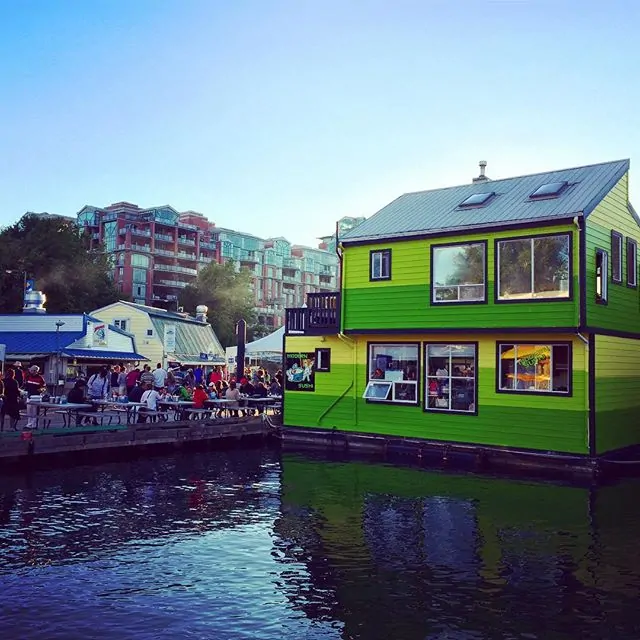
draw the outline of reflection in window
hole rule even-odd
[[[450,246],[438,246],[433,248],[433,274],[432,297],[433,302],[450,302],[485,301],[485,243],[480,243]]]
[[[627,244],[626,242],[627,252],[626,256],[627,258],[627,285],[631,287],[637,287],[637,242],[631,238],[627,238]]]
[[[560,393],[567,394],[569,390],[570,360],[570,349],[568,344],[545,345],[525,344],[499,344],[499,386],[501,391]]]
[[[570,264],[570,235],[565,234],[554,236],[498,241],[498,296],[499,300],[547,298],[569,298]]]
[[[472,344],[429,344],[426,348],[427,381],[425,389],[426,395],[426,410],[439,411],[474,413],[476,409],[475,401],[476,393],[476,346]]]
[[[391,275],[391,251],[387,249],[388,250],[374,251],[370,252],[370,280],[377,280],[390,279]]]
[[[131,265],[134,267],[138,267],[149,268],[150,260],[149,256],[144,255],[140,254],[131,254]]]
[[[608,253],[602,250],[598,249],[596,251],[596,267],[595,278],[596,302],[602,304],[606,304],[608,300]]]
[[[417,379],[419,348],[417,344],[375,344],[369,345],[368,372],[368,382],[363,397],[371,401],[384,401],[409,404],[417,404]]]

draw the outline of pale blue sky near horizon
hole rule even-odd
[[[283,235],[295,243],[316,244],[316,237],[333,232],[336,220],[344,215],[369,216],[404,192],[467,183],[478,171],[478,160],[488,160],[487,175],[497,178],[631,157],[631,198],[640,208],[640,128],[638,124],[640,49],[637,45],[640,1],[540,0],[519,1],[312,0],[0,0],[0,227],[13,223],[27,210],[73,215],[85,204],[104,206],[124,199],[144,207],[165,204],[200,211],[218,225],[265,236]]]

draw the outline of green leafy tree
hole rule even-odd
[[[122,299],[111,278],[111,266],[107,256],[101,251],[89,251],[86,239],[79,231],[75,223],[59,218],[43,218],[27,214],[13,226],[6,228],[0,232],[0,313],[20,312],[23,302],[23,273],[35,281],[36,288],[44,292],[47,299],[46,308],[50,313],[82,313]]]
[[[208,319],[220,341],[224,347],[236,344],[235,326],[239,319],[244,318],[250,328],[255,322],[255,310],[253,304],[254,299],[251,289],[251,273],[244,269],[237,271],[232,260],[223,264],[211,263],[199,272],[197,280],[195,284],[184,289],[180,297],[180,304],[189,312],[195,311],[196,306],[204,304],[208,307]],[[250,331],[247,336],[250,340]]]

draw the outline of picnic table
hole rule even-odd
[[[134,422],[137,415],[138,410],[146,405],[140,402],[119,402],[112,400],[104,399],[102,400],[92,400],[92,404],[98,407],[99,410],[98,415],[102,414],[102,419],[104,419],[104,415],[107,411],[110,417],[117,417],[120,423],[120,414],[125,413],[127,425]]]
[[[52,420],[48,413],[51,408],[56,413],[62,415],[64,426],[70,426],[72,414],[85,410],[91,409],[93,405],[82,403],[64,403],[45,402],[34,400],[27,400],[27,405],[36,407],[36,429],[38,428],[42,419],[43,428],[47,428],[51,424]]]

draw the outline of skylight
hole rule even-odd
[[[567,181],[561,181],[559,182],[555,182],[544,184],[539,187],[529,196],[531,199],[557,197],[564,189],[568,185]]]
[[[487,203],[495,194],[495,192],[487,192],[481,193],[474,194],[466,198],[459,206],[464,207],[481,206]]]

